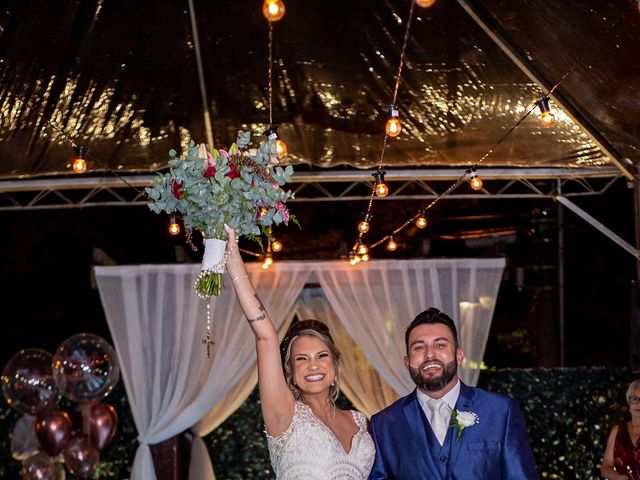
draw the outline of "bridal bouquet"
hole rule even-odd
[[[290,166],[283,168],[278,165],[274,139],[266,140],[251,154],[246,150],[250,140],[250,132],[239,132],[237,141],[227,151],[214,149],[208,153],[203,145],[196,147],[192,141],[185,155],[178,157],[175,150],[170,151],[170,171],[155,178],[152,187],[145,189],[152,201],[149,208],[156,213],[164,212],[181,214],[185,228],[199,230],[206,240],[201,273],[196,282],[196,291],[203,298],[220,294],[226,258],[225,248],[227,237],[223,224],[233,227],[237,234],[259,241],[260,233],[273,224],[287,223],[295,220],[284,203],[294,195],[282,188],[291,178],[294,169]]]

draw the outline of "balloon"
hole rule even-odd
[[[69,416],[65,411],[59,410],[42,413],[36,418],[35,428],[37,437],[44,451],[52,456],[58,455],[69,440],[72,433],[72,424]]]
[[[70,399],[78,402],[97,401],[108,395],[118,380],[119,371],[114,350],[108,342],[97,335],[82,333],[73,336],[64,341],[58,348],[53,358],[53,372],[54,380],[63,394]]]
[[[99,458],[99,451],[91,445],[87,436],[81,436],[75,436],[68,442],[63,451],[64,460],[67,467],[71,473],[83,479],[88,478],[94,470]]]
[[[16,422],[11,437],[11,454],[14,459],[19,461],[23,461],[37,453],[40,448],[39,442],[36,436],[35,425],[35,417],[29,415],[25,415]]]
[[[51,368],[52,360],[51,354],[44,350],[31,348],[22,350],[15,354],[6,364],[1,378],[2,382],[2,391],[8,403],[20,413],[34,415],[42,411],[53,408],[59,399],[60,393],[54,381]]]
[[[58,463],[43,452],[39,452],[25,460],[22,465],[21,473],[23,480],[65,480],[66,474],[62,464]]]
[[[91,406],[88,412],[89,418],[89,436],[91,443],[96,449],[101,450],[112,440],[116,432],[118,424],[118,417],[115,408],[111,405],[104,403],[98,403]]]

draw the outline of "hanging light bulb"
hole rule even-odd
[[[74,173],[79,174],[86,172],[87,165],[85,159],[87,151],[85,147],[81,146],[78,149],[78,156],[74,160],[72,166]]]
[[[271,247],[274,253],[275,252],[280,252],[283,248],[283,244],[279,241],[274,238],[272,240]]]
[[[398,247],[398,246],[393,237],[393,235],[389,235],[389,240],[386,247],[388,251],[396,251]]]
[[[357,264],[359,262],[356,259],[357,256],[354,251],[350,251],[349,254],[349,263],[353,266]]]
[[[538,101],[537,104],[540,110],[541,114],[540,120],[543,126],[552,126],[555,122],[555,116],[551,113],[549,103],[550,100],[549,97],[545,97]]]
[[[432,7],[430,6],[434,5],[436,0],[415,0],[416,4],[420,7],[425,8]]]
[[[385,182],[384,176],[387,172],[383,170],[379,169],[371,175],[375,178],[375,192],[376,196],[381,198],[387,196],[389,192],[389,189]]]
[[[172,236],[176,236],[181,232],[181,228],[176,216],[172,215],[170,219],[169,228],[168,226],[168,231]]]
[[[419,212],[419,215],[416,221],[416,226],[421,229],[423,229],[427,227],[428,223],[424,210],[421,209]]]
[[[285,7],[284,3],[280,0],[265,0],[263,4],[262,10],[263,14],[268,21],[273,22],[280,21],[278,20],[282,19],[285,13]]]
[[[270,126],[263,134],[270,140],[276,140],[275,144],[276,156],[280,158],[287,155],[287,147],[284,141],[279,138],[277,132],[277,126]]]
[[[357,254],[362,255],[367,254],[368,250],[368,249],[365,245],[360,242],[358,244],[357,251],[356,249]]]
[[[372,218],[372,216],[370,213],[366,213],[365,216],[364,220],[360,222],[358,226],[358,230],[363,234],[368,232],[370,227],[370,222]]]
[[[399,119],[399,114],[397,108],[397,106],[393,104],[389,106],[390,117],[387,122],[385,127],[387,135],[391,137],[397,137],[401,132],[402,127],[401,123]]]
[[[482,180],[478,175],[475,169],[475,166],[468,171],[469,179],[470,184],[472,189],[477,191],[482,189],[483,185],[483,181]]]
[[[262,269],[267,270],[273,263],[273,258],[271,253],[269,252],[265,254],[265,255],[263,263],[261,266]]]
[[[360,257],[363,262],[367,262],[370,258],[368,253],[365,253],[360,256]]]

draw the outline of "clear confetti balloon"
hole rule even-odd
[[[22,465],[21,473],[23,480],[65,480],[66,475],[65,470],[62,464],[57,462],[42,451],[25,460]]]
[[[34,415],[52,408],[57,404],[60,394],[53,377],[51,365],[53,356],[45,350],[32,348],[19,351],[6,364],[1,378],[2,382],[2,391],[9,405],[19,412],[25,414]]]
[[[35,426],[35,417],[28,415],[23,415],[16,423],[12,432],[11,439],[11,454],[14,459],[19,461],[23,461],[37,453],[40,448],[40,445],[36,435]]]
[[[64,341],[58,348],[53,358],[53,374],[55,381],[63,395],[74,401],[81,402],[97,401],[107,396],[119,379],[119,370],[114,349],[108,342],[99,336],[93,334],[81,333],[73,336]]]

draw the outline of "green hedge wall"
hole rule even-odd
[[[600,479],[598,468],[608,433],[611,427],[627,418],[624,396],[628,383],[636,377],[627,368],[580,368],[574,369],[499,370],[482,371],[479,383],[481,387],[511,396],[519,401],[526,418],[531,442],[541,478],[560,479]],[[274,479],[269,462],[257,394],[255,391],[248,401],[224,423],[205,439],[219,480]],[[127,479],[137,443],[135,431],[122,386],[118,386],[107,400],[117,408],[120,416],[120,426],[116,439],[102,452],[101,461],[92,479]],[[4,404],[0,410],[0,478],[19,478],[20,464],[12,459],[10,453],[10,434],[19,416]],[[61,407],[71,411],[72,405],[63,403]],[[341,399],[342,407],[348,407],[348,400]],[[67,475],[68,479],[75,480],[73,476]]]

